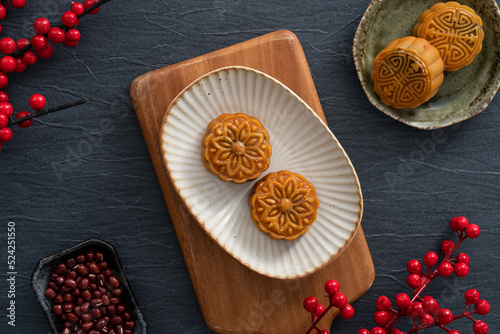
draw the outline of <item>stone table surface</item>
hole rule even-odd
[[[52,59],[42,60],[22,74],[10,75],[6,90],[17,111],[28,107],[28,98],[35,93],[44,93],[51,107],[80,98],[90,99],[85,105],[37,118],[30,129],[13,129],[14,137],[0,152],[0,307],[0,333],[49,333],[49,328],[30,286],[31,274],[39,259],[90,238],[102,238],[116,248],[149,328],[149,333],[210,333],[199,308],[172,224],[129,95],[131,81],[142,74],[277,30],[287,29],[296,34],[302,45],[330,128],[347,152],[359,176],[364,198],[363,226],[376,270],[376,277],[371,289],[354,304],[356,316],[350,320],[335,319],[331,328],[334,333],[355,333],[360,328],[374,328],[375,299],[382,294],[392,298],[401,292],[410,292],[406,284],[406,262],[412,258],[421,259],[429,251],[439,252],[441,240],[455,237],[448,228],[450,218],[462,214],[481,226],[482,234],[478,239],[466,242],[462,248],[471,257],[471,273],[466,278],[440,278],[428,290],[442,305],[459,314],[463,309],[463,292],[475,287],[493,306],[491,314],[480,318],[489,323],[491,333],[500,333],[499,300],[500,254],[498,218],[500,214],[500,100],[497,96],[482,113],[458,125],[431,131],[418,130],[395,121],[374,108],[365,96],[355,70],[351,50],[354,33],[370,0],[333,1],[261,0],[144,0],[140,1],[114,0],[105,5],[97,15],[84,17],[80,26],[83,39],[75,49],[56,45]],[[2,23],[2,36],[31,37],[33,19],[42,15],[55,22],[68,7],[68,0],[28,1],[24,9],[9,12]],[[16,327],[9,326],[5,314],[8,306],[7,231],[10,222],[14,222],[16,230]],[[472,333],[472,322],[463,319],[454,326],[463,333]],[[293,309],[302,305],[286,305]]]

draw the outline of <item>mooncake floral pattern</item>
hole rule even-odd
[[[242,183],[256,178],[269,167],[272,150],[269,140],[269,135],[259,120],[254,117],[240,113],[235,114],[223,114],[215,119],[207,126],[207,130],[203,138],[202,149],[202,159],[206,167],[209,171],[225,181],[231,181],[235,183]]]
[[[454,2],[447,2],[434,5],[420,16],[419,20],[413,31],[414,35],[427,40],[438,49],[443,60],[446,71],[454,71],[472,63],[476,55],[480,53],[484,36],[484,32],[482,28],[482,20],[470,7]]]
[[[253,190],[249,198],[249,203],[252,218],[258,229],[266,233],[273,239],[278,239],[293,240],[306,233],[311,225],[316,219],[319,202],[315,192],[315,187],[301,175],[287,171],[280,171],[280,172],[268,174],[254,185]]]

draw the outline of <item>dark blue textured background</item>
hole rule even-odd
[[[7,89],[16,110],[26,109],[32,93],[44,93],[51,107],[82,97],[91,100],[85,105],[40,118],[28,130],[14,128],[14,138],[0,153],[0,310],[0,333],[48,333],[48,327],[29,285],[31,273],[39,259],[92,237],[102,238],[115,246],[152,333],[210,333],[202,317],[128,92],[131,81],[141,74],[280,29],[289,29],[297,35],[303,46],[330,128],[342,144],[357,170],[364,196],[365,209],[362,223],[375,265],[376,277],[372,289],[354,304],[357,314],[351,321],[335,320],[332,327],[334,333],[355,333],[361,327],[373,327],[374,300],[383,293],[392,298],[399,292],[410,292],[406,285],[406,262],[412,258],[422,259],[427,251],[438,251],[441,240],[454,237],[446,225],[454,215],[464,215],[482,227],[482,237],[463,245],[471,258],[471,274],[462,280],[454,277],[436,280],[429,290],[442,305],[458,313],[463,309],[463,293],[474,286],[494,307],[489,316],[481,317],[490,324],[490,333],[500,333],[499,300],[500,253],[498,219],[500,215],[500,99],[496,97],[485,111],[459,125],[433,131],[421,131],[401,124],[378,111],[366,99],[355,71],[351,49],[354,34],[369,0],[333,1],[261,0],[140,0],[114,0],[103,7],[98,15],[85,17],[81,23],[82,40],[76,48],[56,46],[53,59],[42,60],[23,74],[11,75]],[[2,23],[4,37],[31,37],[33,19],[42,15],[55,22],[70,5],[67,0],[29,1],[23,10],[11,11]],[[7,327],[6,230],[9,220],[17,225],[17,319],[15,328]],[[454,327],[464,333],[472,333],[472,323],[463,320]],[[442,330],[430,330],[425,333],[442,333]]]

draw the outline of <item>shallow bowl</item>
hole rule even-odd
[[[412,35],[412,31],[419,18],[420,14],[435,4],[443,1],[431,0],[373,0],[364,14],[355,35],[353,43],[353,53],[356,69],[363,88],[370,102],[378,109],[389,116],[403,123],[419,129],[436,129],[457,123],[476,115],[486,108],[498,90],[500,83],[500,13],[498,6],[494,0],[459,0],[461,4],[471,7],[482,19],[485,36],[481,53],[474,59],[473,63],[455,72],[445,73],[444,81],[438,92],[432,99],[416,108],[408,109],[396,109],[381,102],[379,96],[375,93],[371,76],[373,60],[382,49],[394,39]]]
[[[133,332],[135,334],[147,334],[147,326],[141,311],[138,306],[116,251],[113,246],[99,239],[90,239],[74,246],[40,260],[33,273],[31,281],[32,288],[37,298],[47,320],[53,334],[61,333],[63,326],[63,322],[60,318],[56,318],[52,311],[52,302],[45,294],[51,274],[59,264],[64,262],[71,258],[89,251],[102,252],[106,261],[108,262],[108,267],[112,269],[115,276],[120,280],[123,291],[121,296],[123,304],[127,305],[130,312],[131,312],[136,325]]]

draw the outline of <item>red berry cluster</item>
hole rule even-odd
[[[478,334],[488,334],[488,326],[484,321],[476,320],[470,316],[476,313],[483,316],[490,312],[490,304],[485,300],[481,300],[478,290],[470,289],[465,294],[465,311],[461,314],[454,316],[448,308],[440,308],[437,301],[430,295],[421,296],[423,292],[432,280],[440,276],[447,277],[454,273],[458,277],[468,276],[470,260],[466,253],[459,253],[453,259],[452,256],[463,241],[468,238],[477,238],[480,234],[480,229],[478,225],[472,224],[464,217],[455,217],[450,222],[450,228],[459,235],[457,244],[450,240],[443,241],[441,247],[444,257],[439,263],[439,255],[434,252],[428,252],[423,259],[426,269],[424,270],[420,261],[413,259],[408,262],[407,267],[409,274],[407,278],[407,284],[413,291],[412,297],[405,293],[401,293],[396,296],[394,302],[396,308],[393,308],[390,299],[385,296],[379,297],[375,302],[377,310],[374,315],[374,320],[378,326],[371,329],[360,329],[356,334],[401,334],[405,333],[394,327],[400,318],[407,316],[414,320],[411,329],[406,334],[417,333],[421,330],[437,326],[450,334],[461,334],[457,330],[445,328],[455,320],[462,318],[467,318],[473,321],[473,333]],[[474,306],[474,310],[469,310],[470,306]]]
[[[23,38],[16,41],[9,37],[0,38],[0,51],[3,55],[0,59],[0,90],[8,85],[8,73],[23,73],[29,66],[35,64],[39,57],[43,59],[51,58],[54,51],[52,44],[63,44],[69,47],[73,47],[77,45],[81,37],[80,31],[76,29],[80,22],[80,18],[89,13],[96,14],[101,5],[111,0],[86,0],[82,3],[72,2],[70,10],[63,13],[61,17],[61,25],[53,26],[48,19],[41,17],[34,20],[33,25],[34,35],[30,40]],[[9,101],[9,96],[5,92],[0,91],[0,151],[3,143],[10,141],[12,137],[12,132],[8,127],[15,124],[23,128],[29,127],[35,115],[26,111],[21,111],[16,114],[15,119],[24,119],[15,123],[12,118],[13,114],[13,108]],[[30,99],[30,107],[36,111],[42,110],[46,103],[45,98],[39,94],[35,94]],[[5,18],[9,4],[6,0],[0,0],[0,20]],[[21,8],[25,6],[25,0],[10,0],[10,4],[14,8]],[[2,29],[0,24],[0,34]]]
[[[12,139],[13,135],[12,131],[7,127],[10,118],[13,114],[13,106],[8,102],[9,100],[7,94],[3,92],[0,92],[0,150],[2,147],[2,143],[8,142]],[[46,107],[46,100],[44,96],[40,94],[33,94],[29,100],[29,104],[32,109],[36,111],[39,111]],[[20,122],[16,124],[22,128],[27,128],[32,124],[33,120],[32,118]],[[19,120],[20,119],[31,115],[31,113],[27,111],[21,111],[17,113],[15,118]]]
[[[63,327],[62,334],[99,334],[103,333],[110,334],[132,334],[135,327],[135,322],[131,313],[123,302],[121,297],[123,291],[120,280],[115,276],[112,269],[108,267],[108,263],[101,252],[89,252],[73,257],[58,265],[52,273],[45,294],[53,303],[52,310],[55,316],[63,321]]]
[[[7,13],[7,9],[9,8],[9,2],[6,1],[8,0],[2,0],[0,4],[0,21],[4,19]],[[14,8],[19,9],[24,7],[25,5],[25,0],[10,0],[10,5]],[[2,31],[2,27],[0,24],[0,34]]]
[[[4,88],[8,83],[7,73],[15,72],[19,73],[25,71],[29,65],[35,64],[39,57],[43,59],[50,58],[54,52],[52,44],[63,44],[70,47],[76,46],[80,40],[81,34],[76,28],[80,24],[80,19],[85,13],[85,9],[90,7],[100,2],[97,0],[87,0],[83,3],[73,2],[71,6],[71,10],[64,12],[61,17],[61,24],[58,26],[52,26],[49,20],[43,17],[36,18],[33,23],[33,29],[35,34],[30,40],[22,38],[15,41],[9,37],[0,38],[0,52],[4,54],[0,61],[0,88]],[[6,8],[0,5],[0,17],[5,16]],[[92,14],[98,11],[99,7],[89,12]],[[24,0],[22,2],[24,7]]]
[[[329,334],[328,330],[322,330],[317,327],[318,322],[324,317],[329,310],[333,307],[340,309],[340,316],[344,319],[351,319],[354,315],[354,309],[351,305],[347,303],[347,299],[346,295],[340,292],[340,286],[338,282],[334,280],[328,280],[325,285],[325,290],[328,295],[329,301],[329,306],[325,308],[315,297],[307,297],[302,304],[305,310],[311,313],[312,324],[306,334],[310,333],[312,330],[316,330],[320,334]]]

